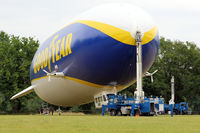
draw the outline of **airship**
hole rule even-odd
[[[136,43],[135,36],[137,31],[141,31],[142,47],[142,74],[144,75],[151,67],[157,55],[159,46],[159,35],[157,26],[150,15],[143,10],[133,5],[124,3],[111,3],[98,6],[89,10],[74,18],[63,28],[55,33],[47,39],[44,43],[40,45],[34,56],[30,69],[30,74],[31,86],[16,94],[10,99],[14,99],[34,91],[41,99],[51,104],[62,106],[68,106],[79,105],[92,102],[95,96],[105,92],[121,91],[136,82]]]

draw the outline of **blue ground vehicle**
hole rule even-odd
[[[188,104],[185,102],[181,102],[177,104],[174,104],[173,109],[174,114],[177,115],[175,114],[179,115],[183,115],[188,113]],[[169,110],[170,112],[170,108],[169,104],[165,104],[164,107],[165,112],[166,114]]]
[[[185,102],[181,102],[177,104],[171,105],[173,104],[164,104],[164,98],[154,97],[155,98],[151,97],[149,98],[145,97],[143,102],[141,103],[137,103],[134,97],[127,97],[126,95],[122,95],[108,94],[107,96],[108,100],[107,104],[104,105],[103,103],[102,108],[102,113],[103,117],[106,111],[112,116],[119,116],[126,115],[135,116],[140,115],[151,116],[159,114],[167,114],[170,110],[172,116],[178,114],[182,115],[183,114],[187,114],[188,110],[188,104]]]
[[[102,105],[102,115],[106,114],[105,113],[105,111],[109,111],[108,112],[111,116],[132,115],[130,116],[140,115],[144,115],[151,116],[155,115],[159,113],[164,113],[164,99],[162,98],[157,98],[159,97],[153,98],[147,98],[145,97],[143,102],[141,103],[136,103],[135,98],[129,98],[125,95],[120,95],[108,94],[108,104],[106,105]]]

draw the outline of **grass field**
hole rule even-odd
[[[175,116],[172,118],[169,116],[145,117],[115,117],[105,116],[103,117],[99,115],[68,114],[67,116],[66,114],[61,116],[53,115],[55,116],[33,115],[0,115],[0,133],[200,133],[200,116]]]

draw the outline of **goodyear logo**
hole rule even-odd
[[[47,67],[48,67],[50,73],[51,71],[51,60],[53,64],[54,63],[64,57],[67,56],[72,53],[71,49],[72,33],[71,33],[66,36],[65,35],[62,39],[58,39],[59,37],[59,35],[54,36],[54,39],[53,37],[52,41],[49,46],[42,50],[42,52],[38,53],[35,59],[34,58],[34,63],[33,68],[34,66],[34,72],[35,74],[41,70],[39,69],[43,69]]]

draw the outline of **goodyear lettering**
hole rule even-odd
[[[47,67],[47,63],[48,55],[48,48],[46,48],[44,54],[45,52],[44,57],[44,67]]]
[[[40,60],[41,62],[40,57],[40,52],[38,55],[37,62],[37,66],[36,64],[37,70],[38,72],[40,69],[40,65],[39,67],[40,63]]]
[[[52,62],[55,63],[55,41],[58,37],[58,35],[56,35],[53,39],[53,40],[50,46],[50,49],[52,49]]]
[[[36,66],[36,59],[35,57],[33,66],[34,70],[34,73],[37,73]]]
[[[51,50],[49,48],[49,52],[48,63],[49,72],[51,72]]]
[[[66,41],[65,52],[66,50],[66,55],[67,55],[72,53],[71,49],[71,45],[72,33],[70,33],[67,37]]]
[[[54,63],[59,60],[66,56],[70,55],[72,53],[71,46],[72,37],[72,33],[68,34],[68,35],[61,38],[59,38],[59,35],[54,36],[49,46],[42,50],[42,52],[37,54],[37,55],[34,60],[33,65],[34,72],[35,74],[41,70],[39,69],[43,69],[47,67],[48,67],[50,73],[51,71],[51,62]]]
[[[65,37],[63,37],[60,49],[60,58],[65,57],[65,49],[64,45],[65,43]]]
[[[60,41],[59,39],[56,43],[56,60],[57,62],[60,58],[59,54],[58,56],[59,48]]]
[[[44,67],[45,54],[45,51],[42,51],[41,58],[41,65],[40,66],[42,70]]]

